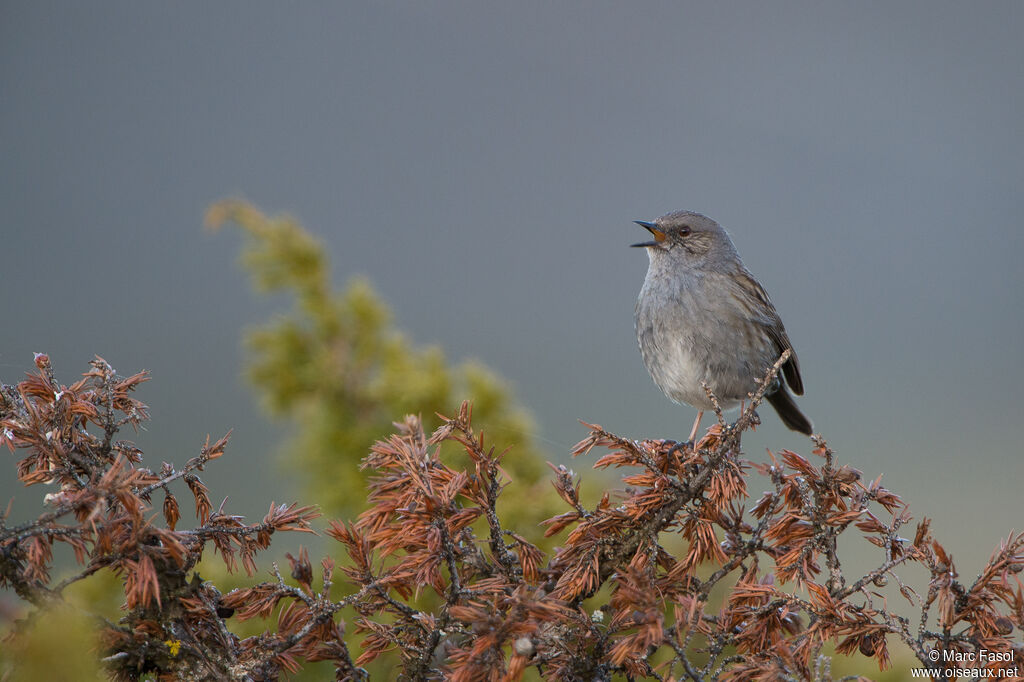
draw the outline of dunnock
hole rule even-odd
[[[765,396],[788,428],[810,435],[813,426],[797,406],[787,387],[798,395],[804,393],[799,364],[780,317],[764,289],[743,264],[729,236],[719,224],[702,214],[680,211],[664,215],[653,222],[634,221],[652,233],[654,240],[632,245],[646,248],[651,262],[635,308],[635,328],[644,363],[657,386],[675,403],[688,403],[699,410],[689,439],[693,442],[704,411],[713,407],[701,384],[705,381],[724,410],[738,405],[757,389],[757,382],[787,348],[792,353]]]

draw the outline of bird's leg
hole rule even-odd
[[[699,410],[688,439],[686,442],[665,441],[668,442],[672,442],[673,444],[667,454],[669,456],[688,447],[692,450],[694,449],[696,444],[695,437],[704,413],[704,410]]]
[[[690,444],[695,446],[696,442],[695,438],[701,421],[703,416],[704,412],[703,410],[699,410],[690,433],[688,441]]]

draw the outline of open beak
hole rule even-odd
[[[654,223],[640,220],[635,220],[633,222],[645,228],[654,236],[655,240],[653,241],[636,243],[629,246],[633,247],[652,247],[663,241],[666,237],[665,233],[658,229]]]

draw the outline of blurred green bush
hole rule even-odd
[[[280,455],[286,469],[300,475],[310,500],[317,502],[329,517],[352,518],[365,507],[366,478],[357,465],[375,441],[391,433],[393,422],[406,414],[419,414],[429,430],[440,424],[435,413],[451,414],[464,399],[472,401],[474,423],[480,425],[491,443],[514,450],[503,462],[515,485],[503,497],[510,523],[537,540],[536,523],[561,509],[547,479],[544,457],[533,436],[533,423],[527,411],[516,402],[506,382],[479,362],[449,363],[440,348],[416,346],[396,328],[389,308],[364,278],[353,278],[341,292],[332,289],[328,262],[321,244],[290,217],[268,217],[246,202],[231,199],[212,206],[206,215],[206,225],[214,228],[233,223],[249,236],[241,259],[260,292],[285,292],[294,298],[291,310],[245,335],[250,356],[247,373],[271,414],[289,419],[295,426]],[[452,452],[453,461],[460,462],[461,453]]]

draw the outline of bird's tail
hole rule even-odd
[[[785,425],[792,430],[808,435],[812,435],[813,427],[811,421],[801,412],[785,385],[781,385],[778,390],[767,396],[767,400],[774,408]]]

